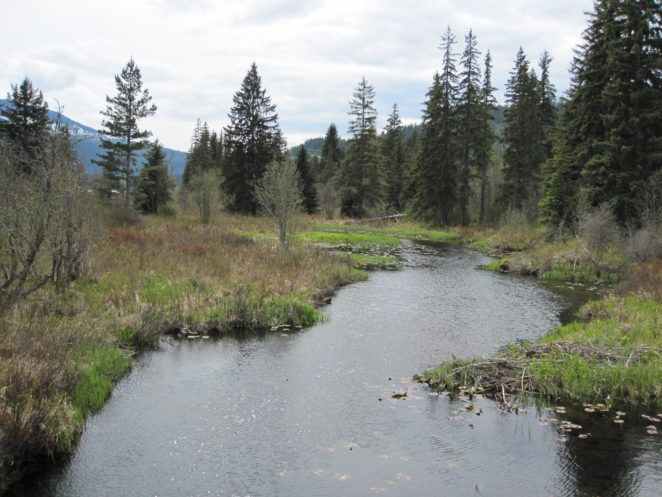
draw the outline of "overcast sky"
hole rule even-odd
[[[449,24],[459,40],[457,51],[462,51],[464,34],[472,27],[483,55],[489,48],[494,60],[494,81],[500,100],[516,51],[521,44],[529,58],[536,61],[545,48],[553,54],[552,79],[561,93],[568,87],[568,66],[586,22],[584,12],[591,9],[591,0],[377,0],[373,1],[353,0],[105,0],[2,0],[0,38],[0,96],[28,75],[54,108],[56,98],[64,107],[67,116],[98,129],[107,94],[115,94],[113,77],[133,55],[158,108],[156,115],[141,122],[168,147],[186,150],[196,120],[199,116],[217,130],[226,123],[232,99],[252,61],[256,61],[265,88],[277,106],[281,127],[291,146],[309,137],[322,136],[331,121],[338,125],[341,135],[346,136],[348,103],[353,89],[363,74],[376,89],[380,129],[393,103],[398,103],[404,122],[419,122],[426,91],[441,60],[439,48],[441,34]]]

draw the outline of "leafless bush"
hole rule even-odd
[[[662,258],[662,224],[654,224],[647,224],[636,230],[628,237],[627,241],[626,250],[629,257],[634,260],[640,262],[651,260],[657,258]]]
[[[621,231],[614,215],[608,206],[603,205],[594,209],[588,210],[580,214],[578,221],[578,235],[586,242],[588,250],[594,253],[599,253],[604,252],[609,246],[618,246],[622,240],[622,236]]]
[[[227,203],[227,197],[223,194],[222,183],[223,183],[222,176],[217,172],[212,170],[198,173],[191,178],[188,188],[188,192],[191,198],[198,208],[200,219],[203,224],[209,224],[212,212],[217,206],[224,207]]]
[[[291,161],[273,162],[268,165],[264,175],[254,186],[255,196],[265,213],[275,218],[279,232],[279,239],[283,248],[289,251],[289,242],[288,237],[291,233],[296,216],[301,210],[302,204],[302,191],[300,179],[295,165]]]
[[[11,145],[0,146],[0,313],[52,281],[61,289],[82,273],[83,259],[87,246],[87,196],[83,170],[74,153],[67,131],[57,126],[45,144],[45,151],[36,158],[27,172],[19,167],[19,155]]]
[[[528,213],[525,209],[519,209],[510,207],[501,215],[500,226],[508,226],[517,227],[526,226],[530,224]]]
[[[324,183],[321,183],[317,185],[318,196],[320,208],[326,219],[333,219],[338,203],[337,193],[332,178]]]

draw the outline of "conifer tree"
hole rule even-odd
[[[216,167],[216,163],[214,159],[214,154],[219,152],[213,148],[218,148],[218,143],[212,144],[212,133],[210,133],[207,122],[202,123],[198,120],[192,139],[191,147],[187,156],[183,177],[184,186],[188,186],[191,180],[196,174],[208,171]]]
[[[150,146],[145,156],[146,162],[141,170],[136,183],[136,207],[146,213],[157,213],[167,202],[171,200],[171,192],[174,187],[174,184],[169,174],[166,154],[158,140]]]
[[[254,196],[254,183],[263,176],[266,166],[274,160],[281,158],[284,143],[278,123],[278,117],[275,106],[263,88],[256,64],[253,63],[243,81],[240,89],[233,97],[233,105],[229,114],[230,124],[225,130],[226,140],[226,159],[224,173],[227,188],[233,199],[230,208],[236,211],[256,214],[258,203]]]
[[[546,164],[541,213],[543,221],[553,225],[576,217],[577,198],[583,190],[591,206],[607,204],[621,223],[626,224],[636,217],[640,201],[650,180],[662,168],[662,77],[660,67],[662,56],[662,32],[658,4],[653,0],[634,2],[621,2],[614,0],[599,0],[595,4],[582,44],[573,63],[573,81],[554,142],[554,157]]]
[[[460,220],[462,225],[467,225],[469,220],[470,179],[479,167],[476,162],[477,156],[477,149],[481,144],[483,136],[485,123],[489,118],[486,112],[481,94],[481,72],[479,66],[479,59],[480,53],[477,48],[477,41],[471,29],[465,38],[465,49],[460,60],[461,68],[458,85],[458,101],[457,108],[458,136],[461,148],[458,175],[458,199],[460,211]]]
[[[494,94],[495,89],[492,85],[492,65],[490,52],[488,51],[485,57],[484,64],[484,74],[480,97],[481,103],[480,113],[482,114],[480,122],[479,137],[476,147],[476,157],[475,157],[477,173],[480,183],[480,194],[479,223],[483,224],[485,220],[486,201],[488,181],[487,174],[492,158],[492,152],[496,138],[496,134],[493,127],[493,123],[494,119],[493,114],[497,104]]]
[[[30,163],[36,159],[43,149],[44,141],[48,136],[50,128],[50,121],[48,117],[48,105],[44,101],[42,92],[34,88],[30,79],[26,78],[18,85],[11,85],[12,91],[7,96],[10,105],[0,108],[0,115],[7,120],[0,122],[0,137],[4,137],[15,148],[14,153],[18,155],[19,167],[26,172],[30,172]]]
[[[384,133],[382,145],[383,167],[383,171],[386,187],[386,192],[385,199],[387,207],[394,212],[399,213],[403,210],[404,204],[404,163],[405,159],[402,140],[402,132],[403,126],[398,111],[397,104],[393,104],[392,111],[388,118]]]
[[[339,142],[340,139],[337,130],[336,125],[332,123],[329,127],[325,136],[320,159],[320,168],[318,180],[321,183],[325,183],[335,177],[339,165],[343,158],[343,154]]]
[[[552,59],[551,55],[545,50],[542,55],[539,62],[540,74],[540,112],[543,125],[543,145],[545,152],[545,158],[548,159],[552,156],[552,135],[557,119],[557,115],[555,105],[556,90],[549,77],[550,67]]]
[[[136,154],[149,145],[148,139],[151,134],[148,130],[140,130],[138,124],[140,120],[154,114],[157,106],[150,104],[152,98],[148,90],[143,88],[141,71],[131,58],[127,64],[115,78],[117,93],[114,97],[106,96],[107,108],[100,113],[106,118],[102,123],[104,136],[101,140],[101,146],[104,152],[98,159],[92,161],[104,169],[104,177],[108,187],[122,191],[124,200],[124,214],[128,217],[136,164]]]
[[[374,89],[363,76],[354,92],[350,105],[349,115],[354,117],[349,124],[349,132],[352,136],[347,156],[341,166],[338,177],[340,193],[341,211],[343,215],[360,218],[364,216],[369,210],[380,207],[382,199],[382,180],[380,172],[380,157],[379,144],[376,133],[375,123],[377,112],[374,106]]]
[[[301,189],[302,199],[302,206],[305,212],[311,214],[315,212],[317,205],[316,193],[312,171],[312,165],[307,151],[303,145],[301,145],[295,163],[297,172],[298,172]]]
[[[456,39],[448,27],[442,39],[443,63],[442,75],[435,73],[432,86],[427,94],[428,98],[423,118],[423,129],[420,141],[420,149],[414,172],[415,193],[411,204],[412,213],[416,218],[438,225],[447,225],[451,223],[453,211],[456,204],[457,192],[458,148],[456,139],[457,133],[457,78],[453,48]]]
[[[532,71],[521,46],[516,57],[514,68],[507,83],[506,98],[508,106],[505,112],[505,125],[504,136],[505,148],[503,173],[504,177],[502,202],[511,209],[523,209],[530,214],[536,209],[538,200],[536,194],[539,188],[539,179],[540,167],[545,158],[543,144],[543,125],[540,109],[540,87],[536,74]]]

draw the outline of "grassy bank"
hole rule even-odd
[[[424,374],[423,378],[432,388],[442,391],[482,391],[506,403],[506,394],[533,394],[564,401],[650,407],[661,407],[662,401],[662,262],[658,259],[645,263],[631,262],[621,248],[606,244],[597,249],[587,240],[577,237],[563,241],[551,240],[541,230],[523,227],[507,227],[497,230],[463,231],[465,242],[476,248],[499,258],[484,269],[530,275],[546,280],[582,283],[592,285],[607,285],[607,298],[585,304],[578,313],[576,322],[556,328],[536,342],[510,346],[495,357],[450,361]]]

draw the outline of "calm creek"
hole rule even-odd
[[[430,246],[404,244],[402,270],[374,272],[367,281],[342,288],[325,311],[330,319],[310,329],[208,339],[165,339],[157,351],[144,354],[117,387],[104,409],[89,419],[76,454],[66,464],[31,479],[20,495],[55,497],[280,496],[289,497],[389,495],[426,497],[497,496],[549,496],[652,497],[662,494],[661,441],[646,434],[641,423],[613,424],[608,416],[560,415],[535,404],[517,414],[503,412],[496,403],[482,398],[474,402],[481,415],[462,410],[468,403],[428,392],[427,386],[411,383],[411,376],[452,357],[491,355],[509,343],[539,337],[566,318],[582,299],[580,290],[546,288],[534,280],[494,274],[477,268],[490,259],[466,248]],[[558,417],[585,425],[592,438],[560,437],[559,427],[544,420]],[[392,399],[392,393],[409,391],[404,400]]]

